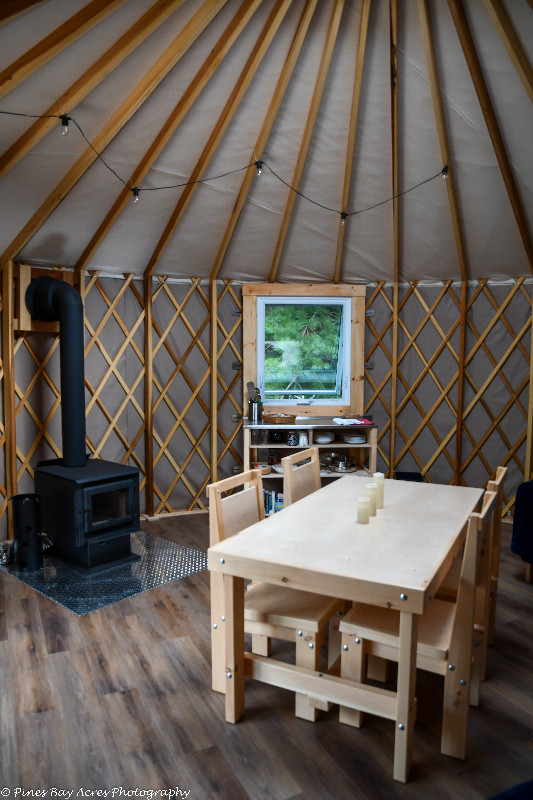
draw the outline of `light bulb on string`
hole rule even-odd
[[[341,215],[341,225],[345,225],[345,222],[347,217],[347,213],[344,211],[342,211],[340,217]]]
[[[257,176],[260,176],[262,173],[262,168],[263,162],[259,160],[258,159],[255,163],[255,164],[257,168]]]
[[[447,165],[445,166],[444,166],[441,173],[444,180],[448,179],[448,171],[449,169]]]
[[[68,135],[69,133],[69,122],[70,118],[67,114],[63,114],[60,116],[62,127],[62,132],[61,130],[62,135]]]
[[[139,202],[139,192],[140,191],[138,187],[133,187],[132,191],[133,195],[133,200],[134,204]]]

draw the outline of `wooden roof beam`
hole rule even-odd
[[[43,4],[47,0],[6,0],[0,9],[0,28],[14,21],[18,18],[24,15],[35,8]]]
[[[184,0],[159,0],[121,37],[51,106],[41,116],[17,141],[0,156],[0,179],[6,174],[58,124],[58,115],[64,113],[72,113],[73,109],[139,46],[143,42],[158,28],[183,4]]]
[[[0,73],[0,98],[6,95],[30,76],[105,19],[128,0],[94,0],[87,5],[22,55]]]
[[[526,216],[516,186],[510,164],[482,71],[461,0],[448,0],[453,19],[465,57],[480,104],[509,198],[530,266],[533,273],[533,246]]]
[[[345,0],[335,0],[316,81],[315,87],[308,114],[299,153],[291,182],[293,189],[298,189],[302,176],[326,80],[339,28]],[[268,282],[276,281],[280,262],[296,197],[296,193],[290,189],[272,263]]]
[[[277,0],[275,5],[223,109],[191,174],[187,183],[146,267],[145,275],[153,275],[179,223],[189,204],[208,165],[265,55],[277,31],[291,4],[291,0]]]
[[[139,186],[176,131],[191,108],[240,34],[263,0],[245,0],[242,4],[202,66],[187,88],[173,111],[146,152],[130,179],[132,187]],[[111,230],[116,221],[131,200],[131,191],[129,187],[123,187],[115,202],[82,254],[76,265],[77,270],[85,269],[93,256]]]
[[[173,42],[140,82],[130,95],[127,101],[123,103],[81,156],[7,248],[0,258],[0,263],[17,256],[22,249],[85,173],[107,146],[144,102],[148,99],[153,91],[188,50],[219,11],[226,4],[227,0],[206,0],[198,11],[181,31]]]
[[[522,45],[502,4],[501,0],[484,0],[486,8],[499,34],[515,68],[528,94],[531,101],[533,102],[533,71]]]
[[[318,0],[308,0],[303,12],[286,60],[259,135],[254,148],[254,159],[260,160],[267,143],[280,107],[288,87],[293,72],[306,37],[309,26],[317,5]],[[237,225],[240,215],[256,176],[253,170],[247,170],[243,181],[233,210],[227,226],[212,269],[211,280],[216,280],[219,276],[222,265]]]
[[[399,291],[399,197],[398,136],[397,60],[397,37],[398,31],[397,0],[390,0],[389,12],[390,16],[390,67],[391,89],[391,138],[392,160],[393,208],[393,312],[392,339],[391,384],[390,429],[390,450],[388,476],[392,478],[394,474],[396,445],[397,413],[398,349]]]
[[[365,52],[368,29],[370,9],[370,0],[363,0],[361,13],[355,74],[351,108],[349,133],[346,158],[344,184],[341,205],[341,211],[346,212],[348,207],[352,177],[354,153],[357,128],[359,106],[361,93]],[[342,256],[346,227],[342,218],[339,225],[335,266],[333,282],[338,283],[341,277]]]
[[[442,162],[443,166],[448,166],[448,172],[446,184],[459,265],[462,281],[468,280],[468,266],[463,234],[459,212],[455,187],[453,166],[451,162],[446,125],[442,102],[433,38],[430,21],[427,0],[418,0],[418,9],[432,99]]]

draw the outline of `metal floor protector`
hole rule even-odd
[[[105,566],[92,572],[53,556],[53,550],[45,551],[43,567],[33,572],[19,570],[14,563],[0,565],[1,570],[11,575],[45,596],[81,616],[138,594],[203,570],[207,568],[207,557],[206,553],[162,539],[144,531],[139,531],[131,534],[131,552],[139,558],[123,563]]]

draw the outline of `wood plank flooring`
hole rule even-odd
[[[235,726],[224,723],[223,697],[210,690],[209,573],[203,572],[134,597],[79,618],[8,575],[0,572],[0,787],[32,789],[72,789],[74,798],[80,790],[115,790],[115,800],[136,789],[170,789],[193,800],[326,800],[381,799],[484,800],[507,788],[533,778],[533,586],[524,582],[524,563],[509,552],[509,531],[504,529],[495,645],[489,649],[488,680],[482,687],[481,706],[470,711],[468,759],[463,762],[439,755],[442,696],[442,678],[420,672],[417,681],[418,717],[415,732],[414,764],[407,786],[392,781],[393,723],[370,717],[359,731],[339,724],[337,708],[321,715],[315,724],[294,718],[292,693],[248,681],[245,717]],[[194,514],[143,523],[143,528],[179,543],[205,550],[208,542],[207,514]]]

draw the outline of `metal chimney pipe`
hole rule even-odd
[[[80,293],[69,284],[46,276],[41,276],[31,281],[25,295],[25,301],[32,318],[43,321],[60,321],[60,361],[63,453],[62,465],[69,467],[81,467],[87,464],[85,441],[86,432],[85,413],[84,368],[84,322],[83,305]]]

